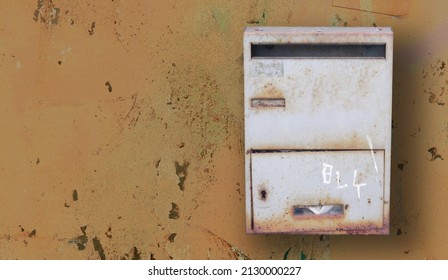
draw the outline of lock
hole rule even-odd
[[[392,82],[393,33],[391,28],[362,27],[246,27],[244,34],[245,178],[246,202],[246,232],[258,234],[281,233],[314,234],[389,234]]]

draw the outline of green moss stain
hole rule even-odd
[[[190,156],[199,159],[211,160],[213,153],[229,136],[229,130],[234,119],[227,107],[226,96],[215,77],[206,70],[199,66],[193,68],[189,66],[185,68],[180,66],[178,70],[172,72],[167,78],[171,88],[171,94],[169,105],[172,113],[180,124],[179,131],[188,130],[189,139],[188,144],[189,148],[188,151],[193,151]],[[184,177],[180,169],[176,167],[179,178]],[[183,191],[183,181],[180,180],[179,188]]]
[[[204,36],[215,31],[222,33],[226,33],[230,30],[229,10],[222,7],[212,6],[214,7],[206,7],[198,11],[198,26],[197,30],[200,35]]]
[[[332,27],[333,26],[344,26],[344,27],[348,26],[348,22],[343,20],[343,19],[339,14],[335,14],[332,18],[330,23]]]
[[[288,258],[288,256],[291,250],[291,246],[287,251],[285,251],[283,258],[283,260],[287,260]]]
[[[301,250],[300,254],[299,258],[300,256],[300,260],[306,260],[307,258],[306,254],[302,251]]]
[[[263,26],[267,25],[266,24],[267,17],[267,13],[266,10],[263,10],[260,16],[254,19],[248,20],[247,23],[252,24]]]
[[[375,14],[369,11],[372,11],[372,1],[370,0],[361,0],[360,3],[360,7],[363,12],[361,13],[362,25],[363,26],[372,26],[375,21]]]
[[[216,7],[213,7],[211,11],[212,18],[216,24],[219,30],[219,31],[224,32],[228,30],[229,26],[228,13],[224,9]]]

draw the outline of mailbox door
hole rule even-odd
[[[252,213],[251,230],[255,233],[288,233],[299,232],[303,233],[338,234],[350,233],[367,234],[371,233],[382,234],[389,233],[383,219],[384,199],[384,150],[338,150],[332,151],[312,150],[310,151],[254,151],[251,155],[251,208]]]

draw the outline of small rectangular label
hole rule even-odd
[[[260,61],[252,63],[251,74],[252,76],[257,77],[276,76],[278,77],[283,76],[284,72],[283,63],[281,62],[263,62]]]
[[[283,98],[271,99],[273,98],[253,98],[255,99],[251,99],[251,106],[254,107],[285,107],[285,99]]]

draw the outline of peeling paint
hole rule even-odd
[[[430,161],[434,161],[438,159],[443,160],[444,160],[443,158],[438,152],[436,147],[431,147],[433,148],[429,148],[428,151],[431,155],[431,157]]]
[[[54,5],[52,0],[38,0],[37,3],[37,7],[33,15],[33,20],[36,22],[40,21],[42,23],[49,25],[57,25],[59,22],[59,18],[60,8],[59,8]]]
[[[321,259],[447,259],[448,248],[443,241],[447,226],[439,216],[447,195],[446,148],[448,143],[447,94],[446,3],[441,0],[419,1],[370,1],[348,0],[318,1],[204,1],[132,1],[75,1],[35,0],[31,1],[8,1],[8,8],[0,9],[0,84],[0,127],[3,132],[0,142],[0,212],[4,214],[0,228],[1,259],[207,259],[282,259],[289,248],[288,259]],[[244,228],[244,140],[242,30],[246,25],[307,26],[393,26],[396,36],[394,43],[394,78],[391,225],[391,235],[379,238],[287,235],[248,236]],[[177,172],[175,161],[181,167],[188,162],[187,173]],[[266,192],[267,200],[273,194]]]
[[[87,238],[86,232],[87,226],[82,226],[80,229],[83,234],[75,238],[70,240],[69,243],[75,243],[80,251],[84,250],[88,241],[88,236]]]
[[[97,237],[94,237],[92,240],[92,241],[94,248],[95,251],[99,253],[98,254],[101,260],[106,260],[106,258],[103,247],[100,241]]]
[[[189,165],[189,162],[185,162],[182,164],[178,164],[180,163],[176,161],[175,163],[176,175],[178,176],[179,180],[179,181],[178,185],[181,191],[184,191],[185,189],[185,182],[188,174],[187,169]]]
[[[180,216],[179,215],[180,210],[179,206],[175,203],[172,202],[171,205],[172,205],[172,209],[170,210],[169,215],[168,214],[169,219],[179,219]]]

